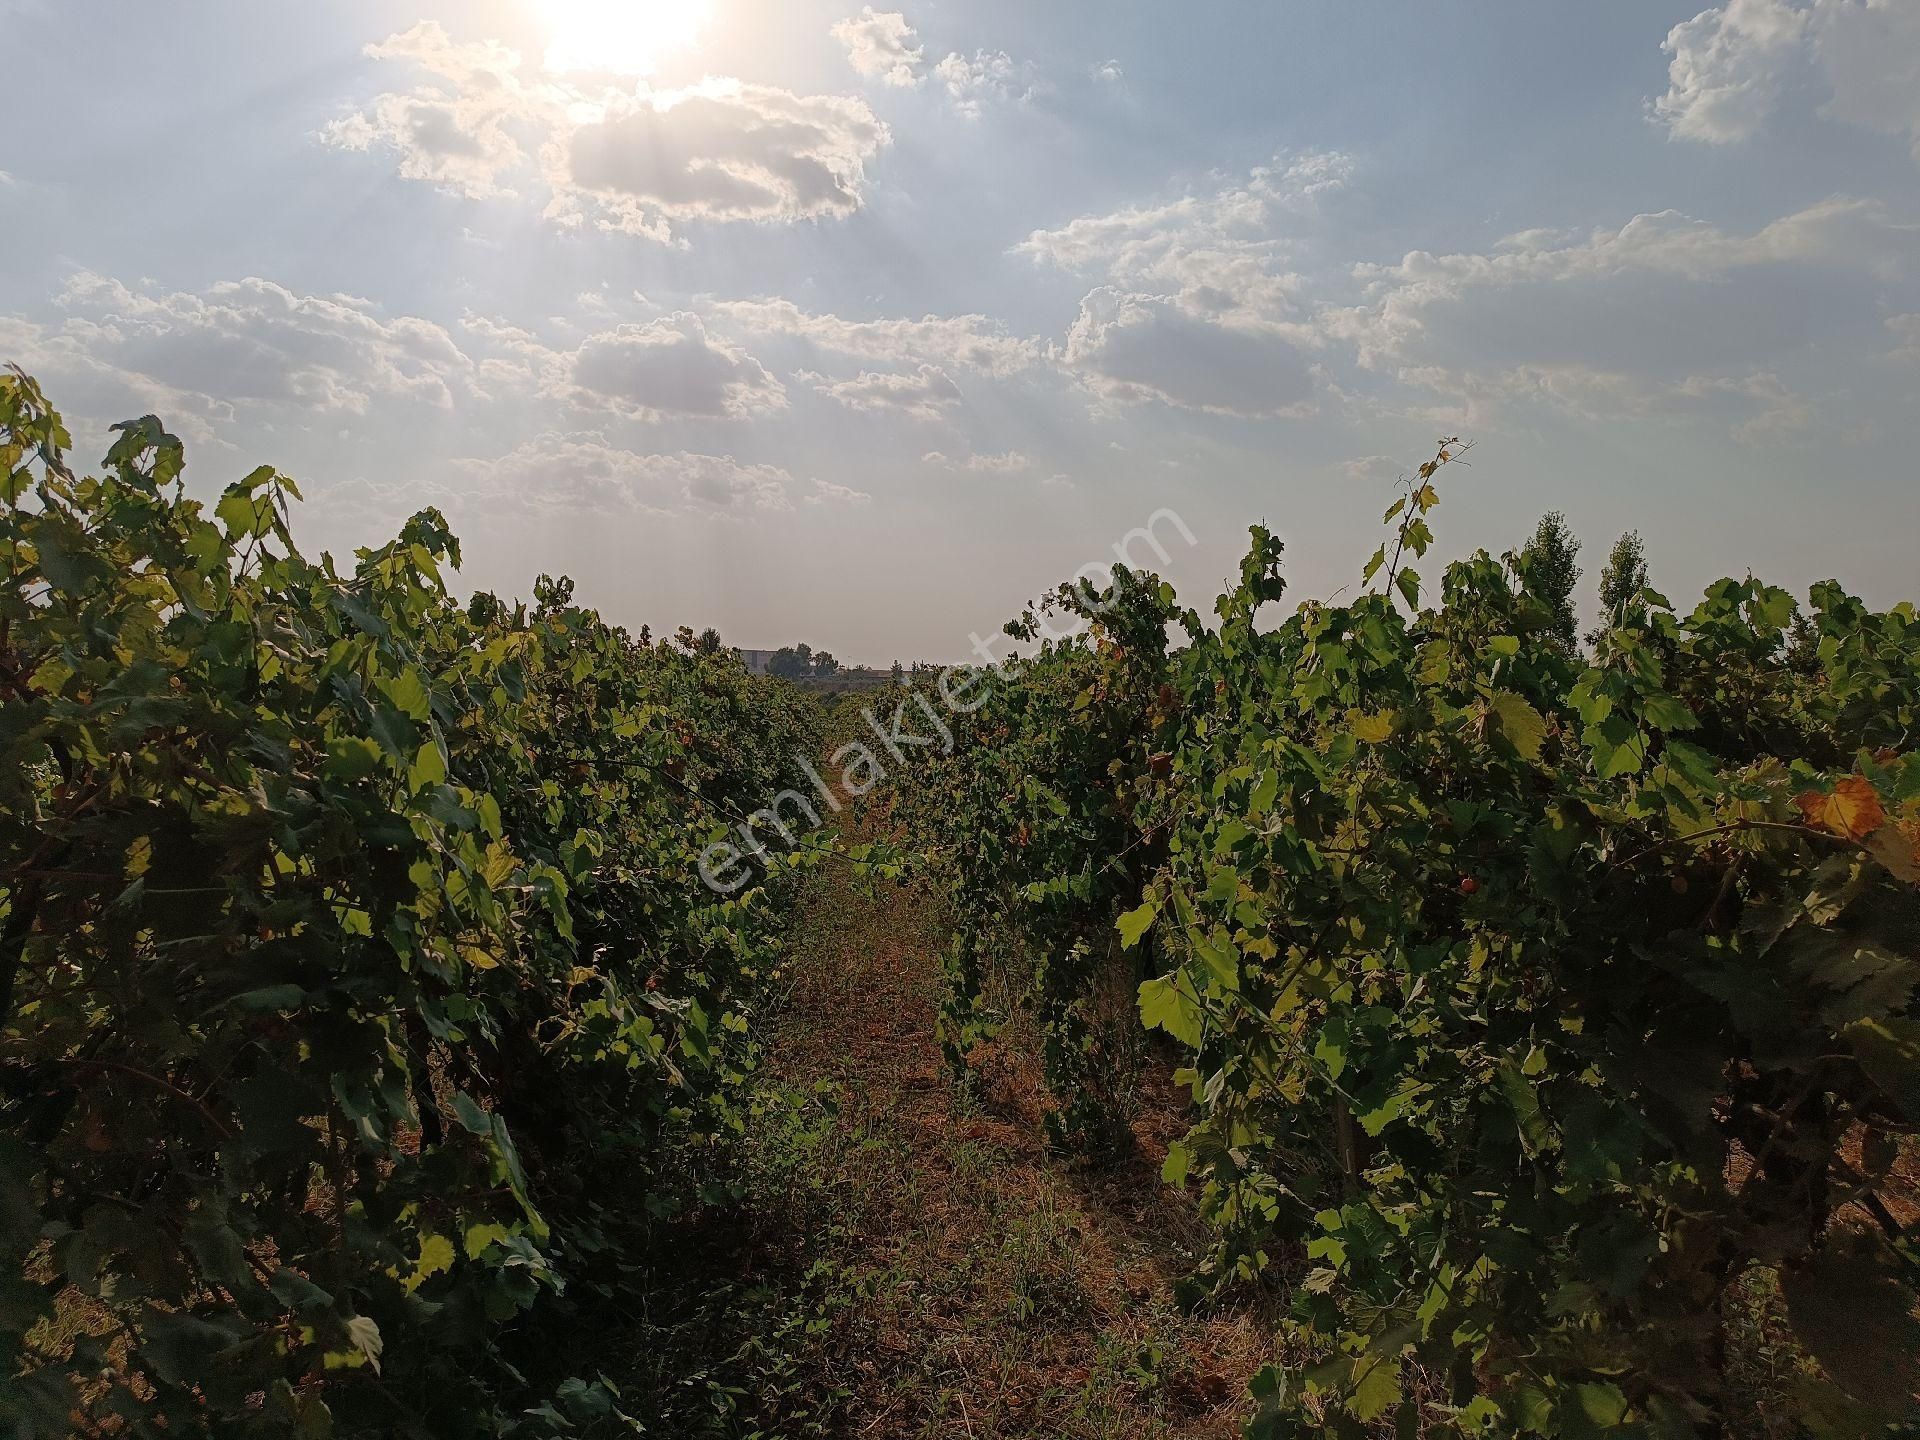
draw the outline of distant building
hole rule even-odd
[[[841,667],[828,676],[801,676],[793,682],[807,688],[836,692],[858,689],[879,688],[894,679],[890,672],[867,666]],[[779,650],[731,647],[750,673],[759,676],[768,675],[770,663]]]

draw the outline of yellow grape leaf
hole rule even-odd
[[[462,945],[461,954],[467,963],[480,970],[490,970],[498,967],[500,962],[496,957],[484,949],[471,945]]]
[[[1356,1416],[1363,1420],[1377,1420],[1402,1399],[1400,1366],[1399,1357],[1384,1354],[1362,1358],[1356,1369],[1356,1380],[1347,1402]]]
[[[1846,777],[1837,782],[1831,795],[1810,791],[1797,796],[1796,802],[1809,824],[1850,840],[1863,840],[1881,826],[1886,818],[1877,795],[1870,782],[1860,775]]]
[[[469,1260],[478,1260],[492,1244],[505,1242],[510,1234],[504,1226],[492,1223],[469,1226],[464,1237],[464,1250]]]
[[[450,1270],[455,1263],[456,1251],[450,1239],[437,1233],[422,1236],[420,1252],[412,1274],[404,1283],[404,1287],[410,1294],[432,1276]]]
[[[1371,715],[1355,711],[1349,713],[1349,728],[1357,740],[1367,743],[1380,743],[1386,741],[1392,734],[1395,716],[1393,710],[1384,710]]]
[[[513,878],[518,863],[510,847],[503,841],[496,840],[488,847],[481,871],[481,875],[489,889],[500,890]]]

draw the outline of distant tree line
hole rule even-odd
[[[836,658],[828,651],[814,651],[810,645],[804,643],[791,647],[783,647],[775,652],[768,663],[768,674],[785,679],[824,678],[835,675],[842,667]]]

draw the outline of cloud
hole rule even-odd
[[[1313,402],[1315,380],[1303,333],[1265,324],[1222,324],[1194,314],[1173,301],[1101,287],[1086,295],[1060,356],[1063,366],[1093,392],[1107,401],[1130,404],[1157,401],[1181,408],[1242,417],[1265,417],[1302,413]]]
[[[1623,227],[1571,240],[1536,231],[1509,238],[1496,252],[1441,255],[1413,251],[1395,265],[1355,267],[1375,303],[1330,326],[1358,341],[1362,363],[1373,364],[1412,354],[1438,331],[1452,331],[1460,345],[1509,357],[1521,351],[1552,359],[1665,361],[1671,365],[1719,362],[1800,345],[1823,327],[1851,325],[1883,285],[1920,272],[1920,227],[1894,222],[1879,203],[1836,196],[1740,236],[1672,210],[1636,216]]]
[[[1200,250],[1225,249],[1263,254],[1271,248],[1266,201],[1248,188],[1238,187],[1204,197],[1186,197],[1158,206],[1132,207],[1104,214],[1077,217],[1060,228],[1035,230],[1013,250],[1062,269],[1080,273],[1095,271],[1127,280],[1176,279],[1180,267],[1168,260]]]
[[[630,418],[653,421],[669,417],[721,419],[744,419],[786,407],[785,387],[754,358],[724,340],[709,335],[699,317],[683,312],[644,324],[624,324],[588,337],[576,350],[563,357],[559,391],[578,408],[608,410]]]
[[[800,377],[812,383],[816,391],[852,409],[866,411],[894,411],[920,419],[939,419],[944,411],[962,403],[962,392],[942,368],[924,363],[911,373],[862,371],[853,379],[834,381],[818,374],[804,373]]]
[[[132,287],[84,270],[71,277],[56,301],[65,315],[57,324],[10,323],[9,352],[53,377],[73,377],[109,412],[135,397],[196,419],[203,437],[247,404],[292,406],[308,412],[364,415],[378,401],[408,401],[446,409],[472,388],[475,365],[443,327],[415,316],[388,317],[371,301],[345,295],[309,296],[257,277],[217,283],[197,292]]]
[[[1061,229],[1035,232],[1015,250],[1071,272],[1098,278],[1128,291],[1166,297],[1194,315],[1217,317],[1281,318],[1293,312],[1301,278],[1279,264],[1280,242],[1268,231],[1264,202],[1242,192],[1201,200],[1185,199],[1162,206],[1076,219]]]
[[[891,139],[888,131],[861,100],[832,96],[802,97],[781,89],[729,80],[707,80],[689,89],[608,100],[598,118],[579,124],[550,148],[549,182],[555,194],[547,214],[566,223],[591,215],[602,227],[665,239],[668,222],[677,220],[786,222],[848,215],[863,204],[867,164]]]
[[[576,347],[555,347],[523,327],[470,312],[460,322],[476,348],[480,389],[491,395],[521,396],[530,392],[584,411],[601,411],[640,421],[685,420],[739,421],[782,410],[789,404],[785,387],[759,360],[728,339],[710,334],[699,315],[680,311],[641,323],[624,323],[587,335]]]
[[[1168,252],[1259,244],[1269,249],[1280,241],[1285,214],[1307,212],[1323,197],[1345,188],[1356,170],[1354,157],[1341,151],[1280,152],[1270,164],[1251,169],[1246,179],[1155,205],[1127,207],[1112,212],[1079,217],[1059,228],[1034,230],[1014,251],[1075,272],[1107,266],[1130,276],[1152,275]]]
[[[892,137],[861,99],[829,95],[804,96],[776,87],[712,77],[681,90],[623,89],[529,73],[522,56],[496,42],[456,43],[437,22],[424,22],[366,51],[371,58],[407,63],[427,74],[413,90],[389,93],[323,127],[322,142],[348,151],[394,153],[400,175],[477,199],[514,196],[518,184],[545,189],[545,216],[562,225],[590,224],[664,242],[675,239],[677,223],[784,222],[845,216],[863,205],[868,165]]]
[[[1816,36],[1819,64],[1832,93],[1822,111],[1831,118],[1906,140],[1920,163],[1920,7],[1907,0],[1821,0],[1816,11]]]
[[[426,21],[364,50],[369,58],[410,63],[434,77],[412,92],[380,94],[367,108],[334,120],[319,132],[322,142],[343,150],[365,152],[381,147],[396,154],[401,177],[431,183],[478,200],[511,193],[501,178],[528,161],[516,131],[549,123],[557,116],[558,96],[525,86],[519,78],[522,56],[495,41],[456,44],[438,22]]]
[[[871,494],[840,484],[817,479],[812,482],[812,492],[804,498],[807,505],[824,505],[841,504],[857,506],[871,503]]]
[[[1673,27],[1662,46],[1670,55],[1668,92],[1654,101],[1654,111],[1678,138],[1725,144],[1751,138],[1776,102],[1784,70],[1803,40],[1808,13],[1780,0],[1733,0]]]
[[[974,474],[1006,476],[1028,472],[1034,468],[1035,462],[1028,456],[1016,450],[995,453],[974,453],[964,457],[951,457],[939,451],[928,451],[922,458],[923,463],[933,467]]]
[[[1117,86],[1123,84],[1125,79],[1124,69],[1118,60],[1109,59],[1091,66],[1089,72],[1092,78],[1098,81]]]
[[[1908,0],[1813,0],[1810,5],[1781,0],[1730,0],[1672,28],[1663,46],[1670,56],[1668,92],[1653,102],[1653,112],[1678,138],[1719,144],[1752,139],[1779,105],[1790,85],[1803,77],[1820,85],[1828,96],[1820,111],[1829,118],[1906,140],[1920,161],[1920,9]]]
[[[190,441],[220,445],[219,426],[234,419],[234,406],[220,399],[183,390],[154,377],[127,370],[109,362],[93,347],[85,330],[68,325],[47,325],[16,316],[0,315],[0,362],[18,365],[46,385],[76,435],[104,428],[115,421],[143,413],[161,415],[170,427]]]
[[[1000,323],[978,314],[852,321],[836,315],[806,312],[786,299],[711,301],[702,312],[718,325],[759,335],[776,336],[801,341],[815,348],[865,361],[898,365],[929,364],[1003,377],[1025,370],[1043,360],[1044,351],[1037,341],[1009,335]]]
[[[1246,417],[1300,414],[1313,400],[1317,380],[1310,354],[1321,342],[1302,303],[1303,281],[1285,265],[1293,221],[1346,184],[1354,169],[1352,158],[1338,151],[1283,154],[1239,181],[1165,202],[1079,217],[1060,227],[1033,231],[1014,251],[1051,266],[1104,282],[1088,293],[1056,359],[1082,384],[1110,403],[1136,404],[1155,401],[1187,409]]]
[[[1020,72],[1007,52],[980,49],[970,58],[957,52],[948,55],[935,66],[935,73],[944,85],[957,110],[967,118],[979,118],[986,104],[1011,98]]]
[[[1904,314],[1887,318],[1886,325],[1896,338],[1896,347],[1892,354],[1895,359],[1920,361],[1920,314]]]
[[[794,479],[784,468],[764,464],[743,464],[731,456],[685,452],[642,454],[612,443],[600,432],[549,432],[537,435],[497,458],[456,460],[455,468],[470,484],[468,498],[481,504],[567,511],[741,514],[792,510]]]
[[[1295,313],[1300,278],[1284,268],[1290,218],[1314,209],[1321,198],[1345,187],[1354,170],[1354,160],[1340,151],[1281,154],[1271,165],[1254,169],[1243,182],[1157,204],[1079,217],[1060,227],[1033,231],[1014,251],[1056,268],[1097,278],[1130,291],[1169,296],[1190,313],[1224,319],[1279,321]]]
[[[1413,367],[1400,373],[1409,385],[1431,389],[1445,396],[1447,404],[1431,416],[1475,425],[1492,424],[1519,405],[1536,404],[1589,423],[1632,421],[1716,419],[1725,424],[1733,438],[1749,443],[1773,442],[1806,429],[1813,419],[1812,407],[1771,372],[1757,371],[1731,375],[1691,374],[1657,377],[1567,362],[1521,364],[1498,370],[1453,370],[1442,367]]]
[[[1492,253],[1437,255],[1414,251],[1396,265],[1355,267],[1369,297],[1362,307],[1322,312],[1317,322],[1329,339],[1351,344],[1360,364],[1479,408],[1517,401],[1543,402],[1585,417],[1727,412],[1748,439],[1800,427],[1808,418],[1803,402],[1790,394],[1775,367],[1878,323],[1885,292],[1909,290],[1920,276],[1920,228],[1896,223],[1878,203],[1836,197],[1742,235],[1672,212],[1638,216],[1621,228],[1576,239],[1537,231],[1511,237]]]
[[[841,20],[831,27],[830,33],[845,45],[851,65],[860,75],[879,78],[886,85],[903,88],[917,86],[922,80],[923,48],[912,43],[918,36],[900,12],[878,12],[866,5],[859,16]]]

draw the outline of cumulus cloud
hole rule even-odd
[[[866,5],[860,15],[841,20],[829,32],[845,46],[852,66],[860,75],[879,78],[885,85],[903,88],[917,86],[922,80],[923,47],[913,43],[918,37],[901,12],[878,12]]]
[[[1060,356],[1062,364],[1093,392],[1108,401],[1136,404],[1151,401],[1215,414],[1256,417],[1304,413],[1311,405],[1316,384],[1305,331],[1264,324],[1223,324],[1198,315],[1169,300],[1100,286],[1085,297]]]
[[[1406,355],[1438,329],[1455,328],[1457,341],[1505,353],[1563,350],[1567,359],[1611,354],[1686,363],[1726,360],[1801,344],[1822,326],[1855,324],[1880,284],[1914,274],[1920,227],[1900,224],[1877,202],[1835,197],[1741,235],[1672,211],[1639,215],[1620,228],[1569,241],[1537,232],[1511,238],[1496,252],[1436,255],[1416,250],[1396,264],[1356,266],[1355,273],[1372,290],[1374,304],[1331,321],[1331,328],[1358,340],[1363,364]]]
[[[955,52],[948,55],[935,66],[935,73],[945,87],[957,111],[969,118],[978,118],[988,103],[1012,98],[1020,75],[1020,69],[1006,52],[980,49],[971,57]]]
[[[858,98],[803,94],[716,77],[680,90],[596,88],[529,73],[520,55],[494,42],[457,44],[437,22],[424,22],[366,51],[375,59],[411,64],[426,76],[416,88],[386,94],[324,127],[321,140],[339,149],[393,153],[400,174],[476,198],[510,195],[522,183],[544,188],[547,217],[565,226],[584,223],[668,242],[681,222],[784,222],[845,216],[863,205],[869,164],[891,138],[886,126]]]
[[[871,503],[871,494],[838,483],[815,479],[811,486],[811,492],[805,498],[805,504],[817,506],[839,504],[859,506]]]
[[[1340,151],[1282,154],[1270,165],[1254,169],[1244,181],[1166,202],[1079,217],[1058,228],[1035,230],[1014,250],[1039,262],[1133,291],[1171,297],[1190,313],[1224,319],[1276,321],[1295,313],[1300,281],[1285,265],[1290,217],[1311,209],[1321,198],[1344,187],[1354,171],[1353,159]]]
[[[1264,199],[1244,186],[1201,197],[1186,197],[1157,206],[1130,207],[1104,214],[1077,217],[1060,228],[1035,230],[1014,248],[1016,252],[1066,270],[1083,273],[1096,270],[1129,279],[1177,279],[1179,266],[1168,260],[1200,250],[1226,249],[1259,254],[1269,252],[1275,240],[1268,232],[1268,211]]]
[[[671,220],[788,221],[845,216],[862,205],[868,161],[890,140],[887,129],[860,100],[833,96],[802,97],[781,89],[729,80],[708,80],[690,89],[609,100],[598,117],[578,124],[553,147],[548,178],[555,196],[548,215],[569,222],[590,216],[604,227],[666,239]]]
[[[1669,90],[1654,102],[1655,113],[1681,138],[1717,143],[1745,140],[1755,133],[1777,100],[1784,72],[1805,35],[1807,12],[1780,0],[1733,0],[1673,27],[1662,47],[1670,54]]]
[[[1357,167],[1353,156],[1341,151],[1280,152],[1270,164],[1253,168],[1245,179],[1155,205],[1127,207],[1108,213],[1078,217],[1060,228],[1036,230],[1014,250],[1065,269],[1084,270],[1096,265],[1116,265],[1144,274],[1168,250],[1277,240],[1286,212],[1307,212],[1318,200],[1348,186]]]
[[[600,432],[547,432],[531,438],[499,457],[454,462],[471,487],[469,498],[483,503],[569,511],[742,514],[793,509],[794,478],[783,468],[765,464],[744,464],[730,456],[682,452],[658,454],[639,453],[612,443]]]
[[[460,323],[475,344],[481,389],[497,394],[534,393],[584,411],[599,411],[647,422],[670,420],[748,420],[783,409],[789,404],[785,387],[759,360],[728,338],[710,334],[700,315],[678,311],[641,323],[623,323],[589,334],[575,347],[554,346],[522,327],[471,312]]]
[[[431,183],[476,199],[511,193],[502,179],[528,160],[517,132],[540,127],[554,116],[557,97],[521,83],[521,55],[496,42],[456,43],[438,22],[426,21],[364,50],[369,58],[410,63],[431,77],[414,91],[380,94],[367,108],[336,119],[321,130],[322,142],[343,150],[365,152],[378,148],[394,153],[402,177]]]
[[[1061,227],[1034,231],[1014,249],[1041,263],[1103,282],[1088,293],[1056,359],[1081,383],[1110,403],[1161,402],[1183,408],[1242,416],[1298,415],[1312,400],[1317,374],[1309,355],[1320,340],[1301,301],[1302,280],[1287,264],[1293,220],[1346,184],[1354,169],[1352,158],[1339,152],[1283,154],[1242,180],[1172,200],[1075,218]]]
[[[133,402],[183,417],[185,428],[205,439],[246,406],[282,406],[313,414],[365,415],[379,403],[411,403],[446,410],[465,400],[532,394],[581,410],[639,420],[745,421],[780,410],[789,404],[785,386],[757,359],[730,338],[710,334],[700,316],[686,311],[592,332],[573,345],[554,345],[525,328],[476,314],[463,317],[461,340],[426,318],[387,315],[369,301],[345,295],[309,296],[260,278],[218,283],[196,293],[132,287],[89,271],[71,278],[57,301],[64,316],[56,323],[0,322],[4,350],[62,385],[91,412],[119,417]]]
[[[0,315],[0,355],[8,364],[18,364],[45,385],[76,435],[104,429],[108,424],[143,413],[160,414],[175,431],[191,441],[221,445],[220,426],[234,417],[234,407],[226,400],[183,390],[155,377],[120,368],[92,349],[85,328],[32,321],[17,315]]]
[[[1368,293],[1367,304],[1318,317],[1324,333],[1353,346],[1360,363],[1479,407],[1527,399],[1588,416],[1730,411],[1748,439],[1799,427],[1808,419],[1803,402],[1789,393],[1774,368],[1820,344],[1877,323],[1885,287],[1910,287],[1920,276],[1920,228],[1895,223],[1877,203],[1835,198],[1741,235],[1673,212],[1638,216],[1623,227],[1577,239],[1535,232],[1513,237],[1491,253],[1437,255],[1414,251],[1396,265],[1356,267]]]
[[[1431,418],[1477,426],[1501,423],[1518,407],[1534,404],[1589,423],[1666,420],[1718,420],[1735,439],[1750,443],[1776,441],[1807,428],[1813,417],[1812,407],[1773,373],[1651,375],[1561,361],[1521,364],[1499,369],[1454,369],[1443,366],[1406,368],[1399,376],[1410,385],[1430,389],[1444,397],[1444,405],[1426,413]]]
[[[1830,118],[1907,140],[1920,161],[1920,9],[1908,0],[1812,0],[1811,5],[1782,0],[1730,0],[1672,28],[1663,46],[1670,56],[1668,91],[1653,102],[1653,112],[1677,138],[1725,144],[1751,139],[1779,105],[1790,84],[1805,78],[1828,96],[1820,110]]]
[[[682,312],[645,324],[624,324],[590,336],[562,360],[558,391],[579,408],[608,410],[634,419],[654,421],[669,417],[720,419],[744,419],[786,407],[785,388],[759,361],[725,340],[709,335],[698,316]]]
[[[472,386],[475,365],[443,327],[415,316],[388,317],[371,301],[345,295],[309,296],[257,277],[217,283],[197,292],[129,287],[116,279],[85,271],[72,276],[57,299],[64,318],[55,323],[10,322],[9,353],[53,377],[86,382],[89,401],[111,410],[136,397],[185,415],[203,437],[247,403],[296,406],[308,411],[359,415],[381,400],[404,400],[445,409]]]
[[[1015,450],[993,453],[974,452],[964,457],[951,457],[938,450],[927,452],[922,458],[923,463],[938,468],[979,475],[1006,476],[1028,472],[1034,468],[1035,462],[1022,452]]]
[[[910,373],[862,371],[852,379],[835,381],[812,373],[802,375],[817,391],[850,408],[865,411],[893,411],[921,419],[936,419],[963,400],[960,390],[944,370],[935,365],[922,364]]]
[[[1003,324],[978,314],[852,321],[837,315],[808,312],[786,299],[712,301],[703,312],[717,325],[752,334],[793,339],[819,350],[874,363],[949,367],[996,376],[1009,376],[1041,362],[1044,351],[1037,341],[1008,334]]]

